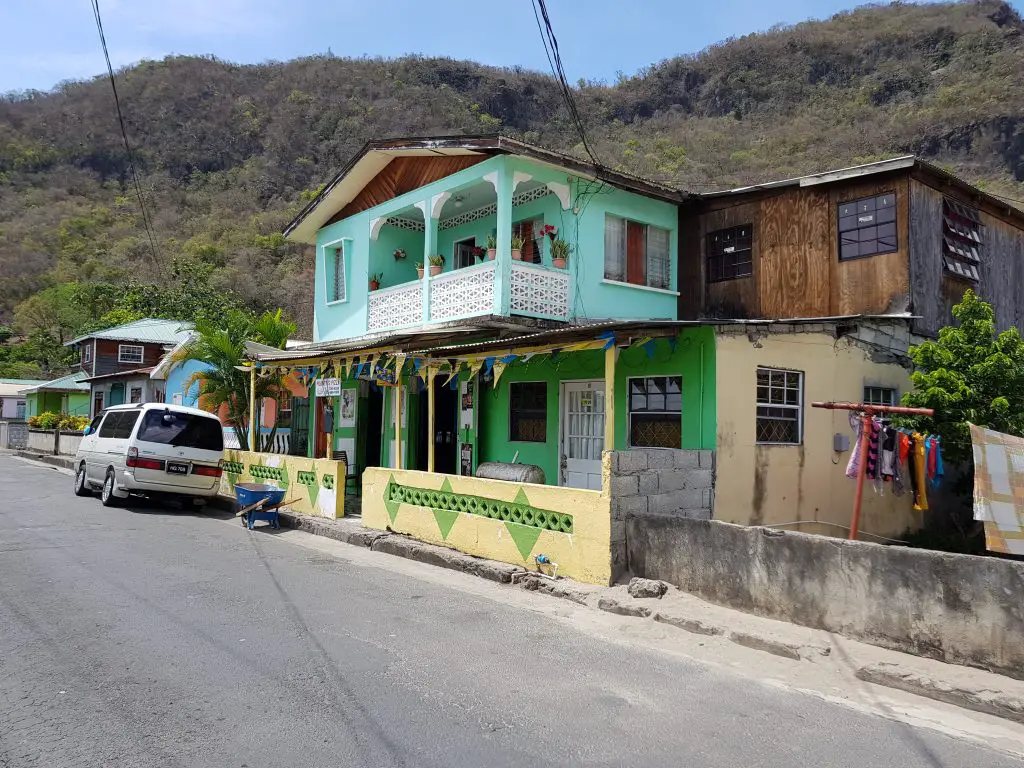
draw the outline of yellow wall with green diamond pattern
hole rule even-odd
[[[345,463],[324,459],[311,459],[300,457],[242,451],[226,450],[224,456],[224,471],[221,478],[220,494],[234,499],[234,484],[238,482],[262,483],[288,489],[284,500],[289,510],[297,513],[335,519],[344,516],[344,481],[347,469]]]

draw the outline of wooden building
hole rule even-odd
[[[931,164],[909,157],[705,195],[680,207],[681,259],[679,318],[715,317],[772,319],[908,312],[920,318],[913,322],[913,332],[930,337],[951,320],[951,310],[969,287],[993,305],[999,328],[1024,327],[1024,212]]]

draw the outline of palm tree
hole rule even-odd
[[[207,364],[207,368],[193,374],[185,384],[186,391],[198,383],[200,401],[215,412],[226,406],[228,419],[234,430],[240,446],[248,446],[251,417],[249,412],[250,394],[250,374],[244,367],[248,361],[246,357],[246,342],[252,340],[268,346],[284,348],[289,337],[295,333],[296,325],[285,320],[280,309],[275,312],[267,311],[254,321],[248,316],[235,312],[220,324],[204,319],[197,319],[193,337],[174,354],[171,361],[176,364],[191,360]],[[275,374],[256,377],[256,400],[261,403],[265,398],[277,398],[284,387],[282,376]],[[256,450],[265,450],[272,444],[276,431],[276,423],[266,440],[257,440]]]

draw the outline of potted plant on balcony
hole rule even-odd
[[[496,236],[489,236],[487,239],[487,258],[490,260],[494,260],[496,256]]]
[[[435,276],[441,274],[445,263],[445,258],[441,255],[434,255],[429,257],[430,271],[430,276]]]
[[[522,260],[522,248],[524,244],[524,239],[520,236],[513,236],[511,240],[512,260]]]
[[[424,274],[424,263],[421,261],[415,263],[415,267],[417,272],[418,279],[422,279]]]
[[[382,278],[382,273],[375,273],[370,276],[369,283],[369,290],[374,291],[379,290]]]
[[[407,254],[404,249],[399,248],[393,252],[393,256],[396,261],[405,259]]]
[[[480,246],[475,246],[471,249],[471,253],[473,257],[480,261],[483,261],[487,252],[486,249]]]
[[[560,239],[553,239],[551,245],[551,249],[552,265],[556,268],[565,269],[567,265],[567,261],[571,248],[569,243]]]

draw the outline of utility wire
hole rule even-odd
[[[106,63],[121,132],[128,157],[130,170],[138,198],[144,224],[147,234],[152,258],[155,265],[159,271],[161,266],[157,254],[154,237],[146,207],[133,152],[131,148],[118,95],[114,73],[110,59],[99,7],[99,0],[90,0],[98,32]]]
[[[586,134],[571,88],[568,83],[565,73],[556,36],[546,7],[545,0],[532,0],[534,14],[548,61],[554,75],[559,84],[562,95],[568,109],[570,117],[578,131],[585,150],[594,164],[600,168],[601,164],[589,143]]]

